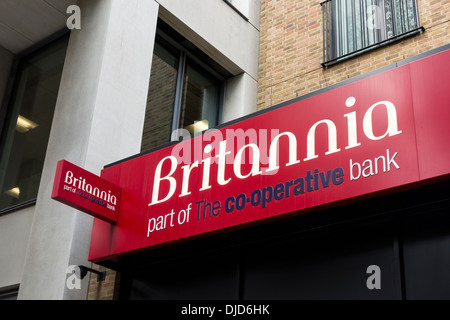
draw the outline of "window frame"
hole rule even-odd
[[[204,70],[218,81],[219,85],[219,91],[217,117],[217,124],[207,129],[207,131],[223,123],[223,118],[227,75],[222,74],[220,70],[215,70],[208,62],[204,62],[203,58],[194,53],[183,45],[185,43],[189,43],[189,46],[194,46],[188,40],[184,39],[181,35],[177,34],[177,39],[174,39],[168,32],[164,31],[169,28],[165,23],[159,20],[155,38],[155,42],[171,51],[167,46],[168,46],[177,51],[178,55],[178,60],[177,75],[171,127],[171,136],[168,138],[169,142],[161,145],[152,147],[148,150],[141,150],[141,152],[148,152],[159,149],[175,142],[181,141],[178,136],[178,140],[174,138],[174,132],[179,132],[180,126],[180,122],[183,106],[183,92],[185,84],[185,78],[188,61],[189,60]],[[177,32],[173,30],[168,31],[171,33]],[[194,135],[190,134],[192,138]]]

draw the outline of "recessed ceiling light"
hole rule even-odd
[[[21,133],[24,133],[29,131],[37,127],[39,125],[30,120],[20,115],[19,115],[17,119],[16,130]]]
[[[5,191],[5,195],[6,194],[13,197],[17,199],[19,199],[20,193],[20,189],[19,187],[15,187],[9,190]]]
[[[192,134],[204,131],[208,129],[209,127],[209,121],[207,120],[203,120],[199,121],[196,121],[194,122],[195,123],[185,127],[186,131],[187,130]]]

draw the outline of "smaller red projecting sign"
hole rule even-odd
[[[56,200],[81,211],[108,222],[113,223],[117,222],[120,204],[121,188],[114,184],[65,160],[58,161],[52,193],[52,199]]]

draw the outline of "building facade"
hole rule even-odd
[[[15,148],[7,160],[6,152],[2,152],[2,210],[1,286],[6,295],[17,293],[19,299],[83,299],[87,298],[88,278],[84,278],[81,290],[69,290],[66,285],[67,272],[69,265],[86,265],[92,221],[92,217],[82,216],[50,199],[55,163],[64,158],[98,174],[104,165],[138,153],[141,149],[170,141],[173,123],[189,125],[186,110],[200,116],[207,111],[207,99],[212,100],[215,113],[204,119],[214,121],[228,121],[256,110],[257,65],[259,30],[259,3],[255,1],[237,1],[232,5],[223,1],[206,1],[200,7],[197,1],[60,1],[25,1],[3,1],[1,5],[2,19],[2,96],[5,102],[2,112],[2,145],[6,148]],[[165,115],[164,121],[152,114],[152,95],[148,98],[152,60],[156,70],[161,64],[173,82],[164,84],[171,87],[166,98],[174,100],[173,92],[178,88],[177,116]],[[32,121],[38,126],[25,134],[15,130],[14,117],[22,113],[25,118]],[[68,20],[76,23],[75,11],[67,10],[72,5],[77,5],[80,13],[80,29],[67,29]],[[35,141],[26,136],[45,129],[47,136],[40,137],[44,143],[38,147]],[[163,136],[159,140],[147,141],[146,126]],[[158,91],[157,71],[149,90]],[[205,102],[195,94],[206,88]],[[20,194],[7,195],[3,192],[20,188]],[[187,77],[178,76],[178,67],[184,67]],[[33,77],[37,85],[32,86],[30,72],[37,74]],[[183,93],[183,80],[187,89]],[[27,141],[16,142],[20,137]],[[20,152],[28,149],[29,155]],[[38,118],[45,113],[45,119]]]
[[[51,199],[57,161],[64,159],[100,176],[103,168],[140,154],[151,155],[150,150],[161,150],[179,139],[212,128],[223,128],[285,107],[388,72],[397,72],[403,66],[446,54],[449,49],[449,4],[441,1],[417,0],[343,1],[195,0],[97,0],[93,1],[7,0],[0,3],[0,127],[1,131],[0,260],[0,297],[7,299],[421,299],[449,299],[450,278],[448,274],[449,223],[448,172],[436,174],[425,183],[410,183],[407,188],[394,188],[352,201],[320,206],[306,214],[289,213],[284,217],[170,244],[89,261],[89,255],[98,223],[94,218]],[[80,272],[80,265],[106,274],[100,282],[92,271],[79,282],[71,276]],[[381,289],[377,280],[370,286],[371,272],[381,274]],[[448,74],[450,64],[432,68]],[[434,95],[443,94],[437,85]]]

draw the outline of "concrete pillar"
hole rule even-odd
[[[65,159],[99,175],[102,166],[140,152],[140,147],[158,12],[158,4],[152,0],[81,0],[77,2],[81,9],[81,30],[72,30],[64,68],[42,177],[25,260],[25,264],[18,299],[86,299],[89,276],[81,283],[81,289],[68,289],[66,285],[67,270],[70,265],[90,265],[87,260],[93,218],[50,199],[57,160]]]
[[[226,122],[245,116],[257,111],[257,88],[258,84],[257,81],[246,73],[241,74],[227,80],[225,99],[225,106],[223,114],[223,121]]]

